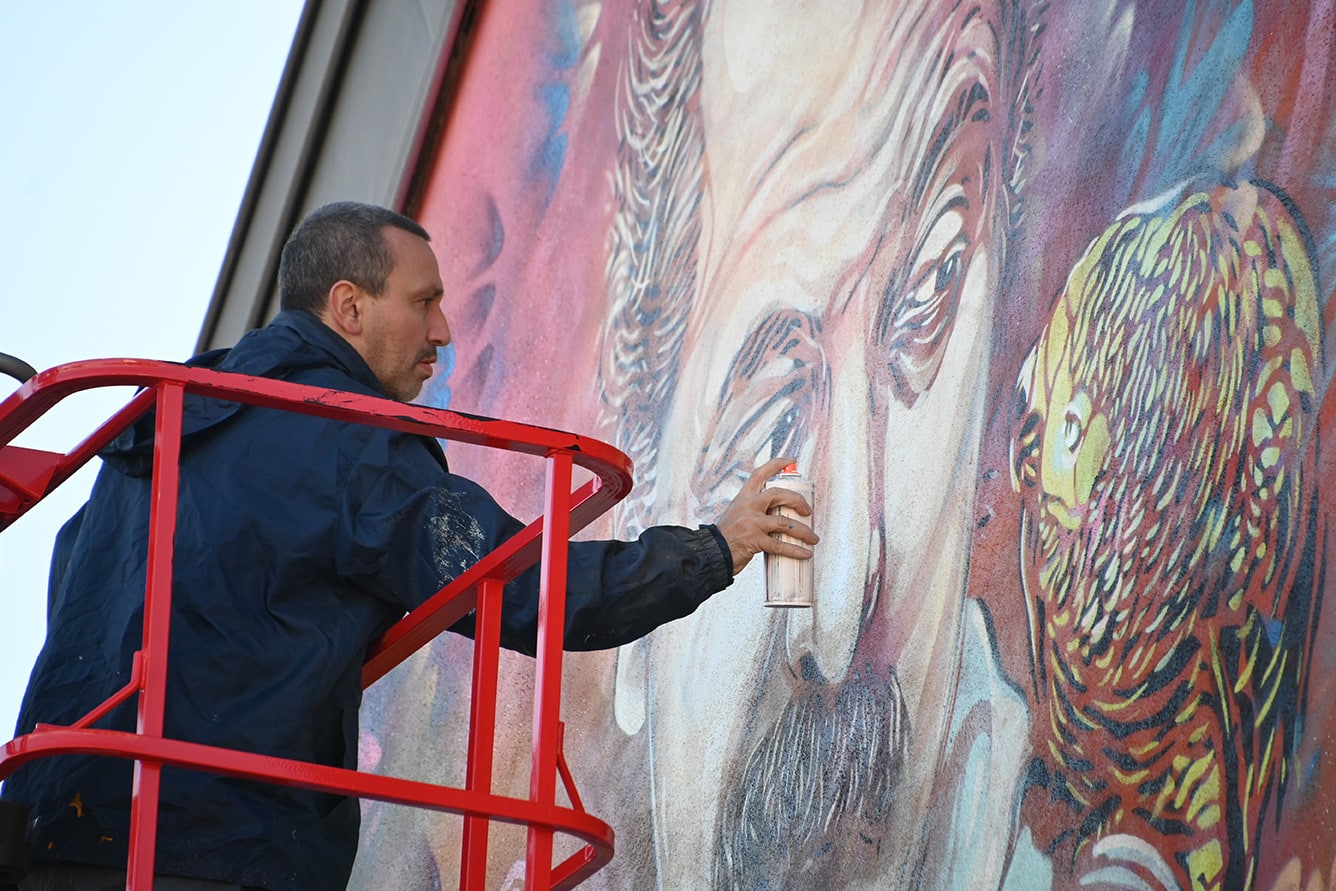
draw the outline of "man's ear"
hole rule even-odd
[[[367,296],[363,290],[348,280],[340,280],[331,287],[327,297],[326,311],[328,324],[347,337],[359,336],[362,332],[364,317],[364,302]]]

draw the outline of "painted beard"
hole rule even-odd
[[[866,860],[866,847],[877,848],[889,824],[894,790],[907,745],[908,717],[894,667],[881,669],[866,664],[838,687],[813,688],[803,697],[790,700],[779,719],[763,733],[739,773],[736,764],[725,782],[731,791],[722,808],[716,839],[712,887],[756,889],[840,884],[845,849],[858,844],[857,860]]]

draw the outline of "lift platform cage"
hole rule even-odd
[[[0,755],[0,781],[33,759],[76,752],[134,761],[126,891],[152,891],[161,769],[171,766],[462,815],[459,888],[485,888],[490,821],[499,820],[527,827],[526,889],[570,888],[590,877],[612,859],[613,828],[586,812],[565,758],[560,707],[568,540],[631,491],[631,462],[625,454],[600,441],[554,430],[287,382],[152,360],[114,359],[73,362],[38,373],[12,357],[0,356],[0,369],[23,382],[0,406],[0,532],[12,524],[148,411],[155,411],[155,439],[143,637],[126,686],[70,726],[41,725],[5,744]],[[476,610],[466,771],[463,788],[285,759],[166,737],[163,733],[183,405],[186,394],[306,414],[534,456],[546,462],[544,513],[398,622],[369,648],[363,671],[364,689],[471,611]],[[526,800],[492,793],[503,585],[540,560],[542,579],[535,664],[529,796]],[[134,387],[128,402],[66,453],[15,446],[13,440],[64,399],[91,389]],[[0,885],[16,881],[26,866],[21,819],[7,806],[8,837],[0,838]],[[99,718],[133,698],[137,708],[136,733],[99,729]],[[554,838],[559,834],[575,841],[577,851],[554,864]],[[589,480],[575,488],[575,465],[589,472]],[[559,804],[558,780],[566,797]]]

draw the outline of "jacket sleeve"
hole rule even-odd
[[[713,594],[732,584],[731,568],[714,533],[707,526],[696,530],[673,526],[649,527],[634,541],[571,542],[568,561],[565,648],[569,650],[595,650],[619,646],[644,636],[666,622],[688,615]],[[534,566],[507,588],[503,620],[503,643],[510,648],[533,654],[537,631],[539,566]]]
[[[446,470],[417,436],[372,437],[348,479],[340,515],[336,557],[339,574],[407,610],[417,606],[489,552],[522,529],[524,525],[504,511],[480,485]],[[714,529],[661,526],[648,529],[633,541],[571,542],[568,559],[565,648],[587,650],[615,647],[643,636],[661,624],[686,615],[732,582],[731,564],[721,538]],[[532,655],[536,650],[541,567],[536,564],[505,586],[501,640],[505,647]],[[450,630],[472,636],[475,618],[470,613]]]

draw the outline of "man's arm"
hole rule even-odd
[[[688,614],[732,582],[733,577],[756,553],[769,552],[806,559],[809,549],[770,537],[775,531],[812,544],[817,538],[806,524],[767,514],[767,510],[784,504],[807,516],[811,512],[799,495],[784,489],[763,490],[766,480],[792,459],[780,458],[760,467],[728,506],[715,529],[656,526],[646,530],[634,541],[573,542],[570,546],[567,579],[566,644],[569,649],[600,649],[618,646],[643,636],[661,624]],[[479,485],[445,470],[416,436],[372,436],[347,484],[339,552],[341,574],[364,584],[371,591],[410,610],[523,527]],[[505,587],[501,638],[505,647],[532,654],[536,646],[540,569],[536,564]],[[452,630],[472,635],[472,616],[460,621]]]
[[[817,537],[807,524],[768,514],[770,509],[784,505],[808,517],[811,508],[798,494],[784,489],[764,489],[765,482],[793,459],[780,457],[757,470],[726,509],[717,526],[694,529],[659,525],[648,529],[635,541],[576,542],[571,544],[567,588],[566,648],[573,650],[603,649],[623,645],[646,635],[664,623],[688,615],[711,596],[729,586],[735,576],[756,553],[767,552],[803,559],[811,558],[810,549],[771,537],[778,532],[815,545]],[[526,650],[536,625],[537,593],[507,590],[507,623],[521,619],[524,637],[517,649]]]

